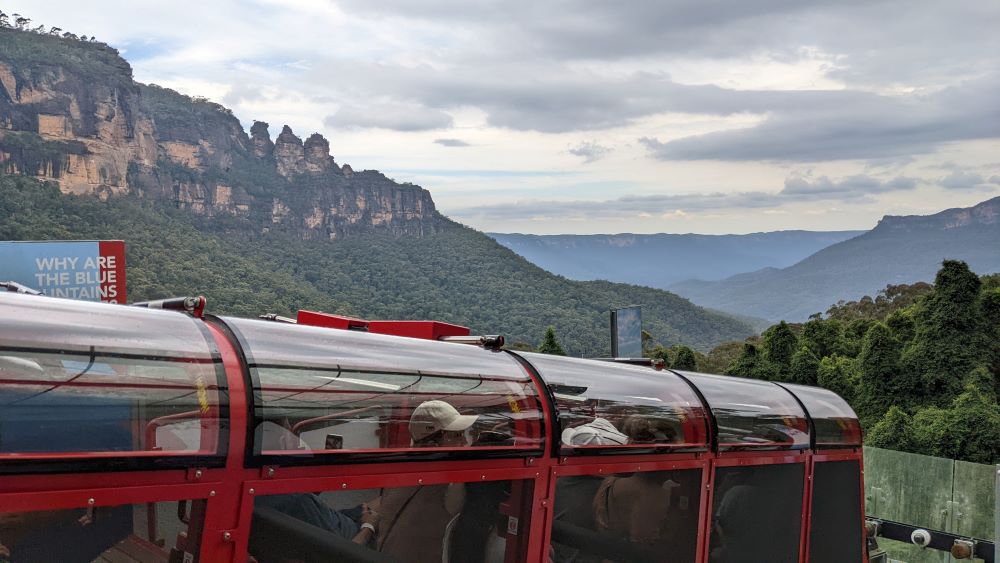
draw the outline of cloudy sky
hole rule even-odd
[[[254,119],[270,122],[272,137],[287,123],[303,138],[316,130],[328,137],[336,160],[358,169],[372,168],[430,189],[441,212],[484,231],[542,233],[677,232],[738,233],[784,229],[870,229],[883,214],[922,214],[976,203],[1000,194],[1000,3],[989,0],[732,0],[633,0],[621,3],[598,0],[330,0],[175,0],[155,3],[130,0],[6,0],[3,9],[111,43],[133,64],[136,78],[224,103],[249,127]]]

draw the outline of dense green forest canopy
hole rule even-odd
[[[761,336],[721,345],[706,355],[696,354],[697,367],[706,371],[722,371],[733,376],[822,386],[838,393],[850,402],[866,430],[866,443],[874,446],[982,463],[1000,462],[1000,408],[998,404],[1000,373],[1000,274],[977,276],[964,262],[945,260],[932,285],[924,283],[888,287],[877,296],[834,305],[825,316],[815,315],[802,325],[781,322],[768,328]],[[668,358],[668,363],[691,362],[679,346],[651,348],[650,355]]]
[[[478,232],[441,218],[445,228],[439,233],[425,237],[361,236],[339,240],[303,240],[279,233],[256,236],[231,236],[216,222],[132,196],[108,199],[62,195],[54,185],[19,176],[0,175],[0,240],[91,239],[125,239],[127,248],[128,294],[131,301],[200,293],[208,297],[210,312],[249,316],[265,313],[292,315],[301,308],[383,319],[435,319],[469,326],[475,333],[504,334],[512,344],[538,346],[549,326],[555,326],[566,353],[579,356],[604,356],[610,351],[608,308],[634,304],[643,305],[647,328],[667,345],[683,343],[704,351],[716,344],[753,333],[746,322],[698,308],[686,300],[662,290],[605,282],[575,282],[543,271]]]

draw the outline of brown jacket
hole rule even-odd
[[[662,487],[663,482],[641,473],[627,478],[609,477],[601,485],[594,500],[594,512],[597,529],[611,532],[634,543],[655,544],[663,542],[668,534],[667,523],[670,506],[670,492]]]
[[[376,545],[378,550],[394,555],[409,563],[442,563],[442,546],[446,527],[452,516],[448,511],[445,504],[445,496],[449,485],[432,485],[386,489],[382,496],[378,511],[382,516],[380,523]]]

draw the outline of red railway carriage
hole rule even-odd
[[[463,328],[441,323],[375,323],[303,313],[298,323],[201,316],[168,311],[0,293],[0,562],[280,562],[346,561],[427,562],[794,562],[839,563],[864,561],[861,437],[857,419],[844,400],[825,390],[614,363],[505,351],[494,345],[472,346],[438,340],[477,341]]]

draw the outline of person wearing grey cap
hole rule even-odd
[[[377,503],[377,509],[382,518],[376,542],[377,550],[398,556],[409,563],[441,563],[446,529],[450,521],[460,512],[465,501],[465,486],[461,483],[393,488],[384,490]],[[439,400],[428,400],[417,406],[410,417],[409,430],[413,446],[431,448],[457,448],[470,446],[470,441],[466,434],[479,419],[479,415],[462,415],[452,404]]]
[[[624,445],[628,443],[628,437],[617,429],[611,422],[606,419],[599,417],[588,423],[578,426],[564,429],[561,436],[563,445],[571,447],[584,446],[607,446]]]

